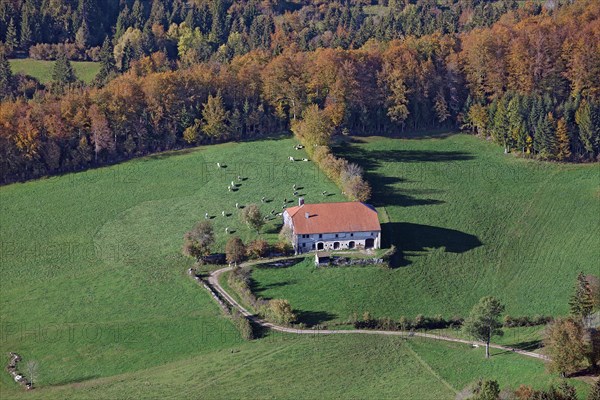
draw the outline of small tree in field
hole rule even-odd
[[[264,220],[259,208],[256,204],[248,204],[242,211],[242,219],[246,224],[258,233],[264,224]]]
[[[246,251],[244,244],[240,238],[236,236],[230,238],[226,244],[226,259],[228,263],[232,263],[236,265],[243,260],[245,255]]]
[[[204,257],[210,254],[212,245],[214,244],[214,234],[212,224],[208,221],[201,221],[195,225],[193,229],[188,232],[184,235],[184,243],[183,250],[184,254],[196,258],[197,262],[202,262]]]
[[[490,296],[481,298],[478,304],[474,306],[469,316],[465,321],[463,325],[463,331],[469,335],[477,339],[486,343],[486,358],[490,358],[489,349],[492,335],[503,335],[501,328],[502,324],[499,319],[505,308],[496,298]]]
[[[557,319],[549,325],[546,330],[544,342],[551,360],[548,366],[550,371],[559,373],[563,377],[575,372],[580,369],[585,358],[588,347],[585,338],[585,331],[581,322],[571,318]]]

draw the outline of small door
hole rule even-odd
[[[338,242],[334,242],[333,248],[335,249],[339,249],[340,243]]]
[[[348,248],[352,249],[355,248],[355,243],[354,241],[350,241],[348,244]]]
[[[324,249],[324,245],[323,242],[318,242],[317,245],[317,250],[322,250]]]
[[[368,249],[373,248],[374,246],[374,239],[372,238],[368,238],[370,239],[366,239],[365,244],[365,248]]]

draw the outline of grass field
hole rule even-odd
[[[130,398],[196,398],[211,399],[266,398],[291,399],[340,398],[416,399],[423,400],[454,399],[457,392],[481,376],[497,379],[502,387],[518,387],[517,382],[531,385],[536,388],[544,388],[559,382],[557,378],[544,373],[544,364],[532,359],[493,351],[491,360],[484,360],[482,349],[472,349],[465,345],[441,343],[414,338],[409,340],[391,337],[355,336],[306,336],[272,335],[262,340],[233,346],[229,349],[192,357],[141,371],[35,391],[24,397],[49,399],[56,398],[99,399]],[[588,390],[585,383],[573,381],[582,395]]]
[[[293,182],[301,185],[307,201],[319,200],[323,189],[335,194],[336,187],[320,175],[312,163],[290,163],[286,157],[295,153],[293,141],[288,139],[214,146],[176,153],[161,154],[115,166],[0,188],[0,223],[1,263],[0,269],[2,338],[0,353],[15,351],[44,365],[39,382],[44,385],[74,382],[136,370],[231,345],[237,341],[234,327],[223,318],[211,298],[185,275],[189,260],[180,255],[183,234],[208,212],[212,215],[218,242],[215,250],[223,249],[226,240],[225,227],[229,227],[245,240],[255,236],[238,218],[234,205],[260,201],[263,195],[275,201],[262,205],[264,213],[281,206],[284,195],[291,199]],[[227,192],[227,186],[239,173],[246,178],[236,192]],[[277,237],[278,219],[265,228],[267,239]],[[216,162],[228,163],[227,168],[217,169]],[[0,374],[2,383],[7,383],[8,374]],[[329,199],[342,200],[342,195],[333,195]],[[223,209],[231,216],[221,217]]]
[[[312,163],[288,162],[288,156],[302,154],[293,150],[294,140],[287,139],[218,145],[152,156],[105,168],[0,187],[0,353],[17,352],[27,360],[39,361],[39,390],[26,394],[4,373],[0,374],[0,394],[2,398],[35,397],[50,398],[181,397],[183,393],[206,398],[248,397],[260,390],[264,397],[351,397],[454,398],[454,392],[486,371],[505,382],[544,385],[552,378],[542,374],[544,364],[510,354],[494,357],[492,363],[485,364],[480,350],[465,354],[466,348],[416,342],[404,347],[391,338],[335,337],[319,339],[317,348],[311,338],[277,339],[271,335],[253,342],[242,342],[209,295],[184,273],[191,262],[180,255],[183,234],[207,212],[213,217],[217,239],[216,251],[224,247],[227,226],[246,241],[256,235],[237,219],[234,204],[260,203],[261,196],[273,201],[261,205],[263,211],[280,210],[284,196],[291,200],[293,183],[300,185],[307,201],[323,201],[322,190],[334,193],[327,201],[343,201],[338,189],[321,175]],[[267,224],[263,237],[273,241],[277,234],[278,220]],[[236,192],[227,192],[227,185],[239,175],[245,178]],[[410,273],[410,267],[389,271],[368,268],[376,274]],[[460,360],[468,360],[462,370],[452,367]],[[304,307],[299,300],[290,298],[293,306]],[[311,272],[299,270],[299,279]],[[228,165],[218,170],[216,162]],[[323,281],[331,286],[336,278]],[[417,261],[420,255],[405,256]],[[447,384],[433,378],[438,374]],[[233,215],[221,217],[221,210]],[[374,296],[388,294],[376,290]],[[475,145],[462,137],[466,145]]]
[[[12,59],[10,62],[13,72],[14,73],[21,73],[32,76],[39,80],[42,83],[49,83],[52,79],[52,73],[54,65],[54,61],[49,61],[29,59]],[[80,62],[72,61],[71,63],[78,79],[88,83],[92,81],[100,69],[100,63],[96,62]]]
[[[288,268],[258,269],[253,273],[257,291],[266,298],[287,298],[294,308],[308,313],[314,322],[345,321],[351,313],[369,311],[373,316],[397,318],[403,315],[412,318],[419,314],[453,316],[465,316],[481,296],[494,295],[504,302],[509,315],[564,314],[568,309],[568,300],[578,271],[597,275],[600,271],[597,257],[600,246],[600,165],[563,165],[535,162],[504,155],[499,147],[471,136],[455,135],[449,137],[407,140],[370,138],[337,150],[363,166],[374,189],[373,203],[379,210],[382,223],[384,245],[395,244],[400,250],[393,269],[388,270],[377,267],[316,268],[310,261]]]

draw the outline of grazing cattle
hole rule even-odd
[[[228,186],[228,191],[231,192],[232,190],[231,186]]]
[[[261,199],[261,201],[263,204],[266,200],[267,199],[263,196]]]
[[[291,157],[290,155],[289,160],[293,162],[294,161],[295,161],[294,157]]]
[[[296,191],[294,191],[293,195],[296,196],[298,196],[298,192]]]
[[[242,178],[239,174],[237,177],[238,181],[241,181],[242,179]]]
[[[217,167],[220,168],[221,168],[221,164],[219,163],[217,163]]]
[[[239,203],[236,203],[235,206],[236,209],[240,208],[239,207]]]
[[[282,207],[282,209],[285,209],[286,208],[286,204],[285,203]]]
[[[293,190],[296,190],[297,186],[296,184],[293,184]]]
[[[234,181],[231,181],[231,187],[235,187],[235,185]]]
[[[303,158],[302,161],[306,162],[310,161],[306,158]]]
[[[226,233],[229,233],[229,227],[226,227],[225,230]]]
[[[287,203],[287,198],[284,198],[284,203]]]
[[[224,218],[226,214],[225,211],[222,211],[222,215]]]
[[[209,214],[207,213],[205,213],[205,219],[209,219]]]
[[[324,196],[328,195],[327,194],[327,191],[323,191],[322,194]]]

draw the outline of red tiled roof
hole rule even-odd
[[[335,233],[342,232],[354,232],[377,231],[381,231],[377,213],[372,207],[360,202],[340,202],[335,203],[305,204],[301,206],[290,207],[286,211],[292,220],[294,227],[294,233],[299,234]],[[305,218],[307,212],[310,218]]]

